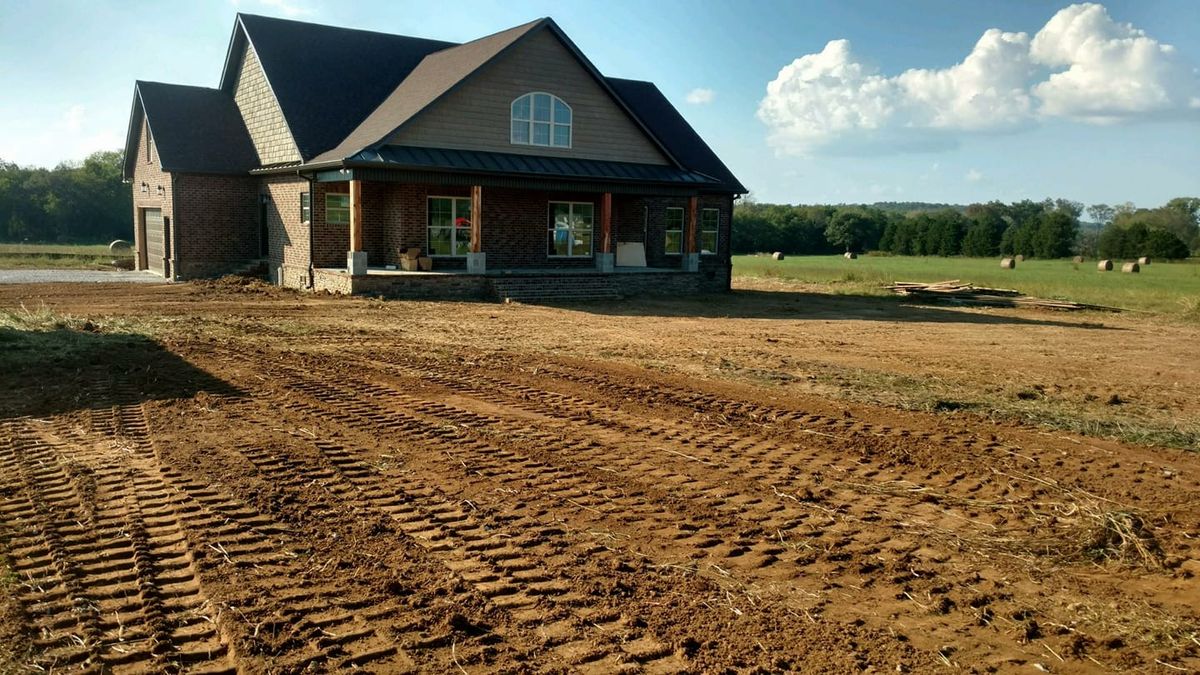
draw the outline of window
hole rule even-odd
[[[666,224],[665,245],[664,250],[666,254],[673,255],[681,254],[683,249],[684,208],[671,207],[666,209]]]
[[[466,256],[470,251],[472,218],[470,198],[430,197],[428,201],[428,250],[430,256]]]
[[[330,193],[325,196],[326,215],[325,219],[327,224],[350,224],[350,196],[346,193]]]
[[[720,213],[718,209],[707,208],[701,210],[700,235],[700,252],[703,254],[715,254],[717,251],[719,224],[719,217]]]
[[[572,109],[563,101],[552,94],[535,92],[517,98],[511,105],[511,143],[516,144],[570,148],[572,144]]]
[[[309,223],[311,220],[311,208],[310,193],[306,192],[300,193],[300,217],[302,223]]]
[[[549,249],[548,255],[552,257],[592,257],[592,238],[594,207],[592,203],[565,202],[550,202]]]

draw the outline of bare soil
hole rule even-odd
[[[42,307],[74,318],[32,343],[19,331],[0,329],[0,347],[24,359],[0,373],[0,644],[0,672],[78,668],[117,672],[925,672],[946,667],[978,672],[1200,671],[1200,455],[1190,451],[1129,444],[960,412],[935,414],[846,399],[859,388],[801,374],[830,368],[943,380],[984,397],[997,378],[1030,378],[1071,398],[1120,392],[1139,415],[1170,414],[1193,420],[1200,402],[1194,328],[1127,317],[1068,316],[1016,310],[971,311],[904,307],[893,302],[760,289],[705,300],[624,302],[563,308],[475,303],[392,302],[299,295],[252,283],[224,282],[167,286],[44,285],[0,287],[0,309]]]

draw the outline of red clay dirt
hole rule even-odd
[[[1,584],[0,639],[13,646],[0,669],[135,672],[920,672],[957,668],[970,672],[1194,672],[1200,668],[1200,457],[1193,453],[1136,446],[957,416],[938,416],[842,402],[577,355],[571,328],[598,316],[655,346],[654,320],[559,309],[465,303],[397,303],[300,296],[259,286],[216,283],[142,288],[50,286],[1,289],[0,308],[36,303],[89,321],[58,333],[73,351],[36,356],[29,371],[0,373],[0,550],[10,570]],[[706,331],[743,330],[734,319],[712,318]],[[589,331],[594,354],[621,346]],[[125,340],[127,326],[140,326],[157,340]],[[0,347],[24,338],[0,334]]]

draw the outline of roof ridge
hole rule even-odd
[[[260,19],[332,29],[374,34],[383,36],[425,41],[450,43],[456,46],[462,43],[454,43],[453,41],[407,34],[388,32],[363,28],[358,28],[321,23],[313,21],[303,21],[294,19],[244,12],[237,12],[235,17],[249,17],[253,19]]]

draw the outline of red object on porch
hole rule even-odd
[[[612,193],[606,191],[603,195],[601,203],[601,245],[600,252],[606,254],[611,252]]]

